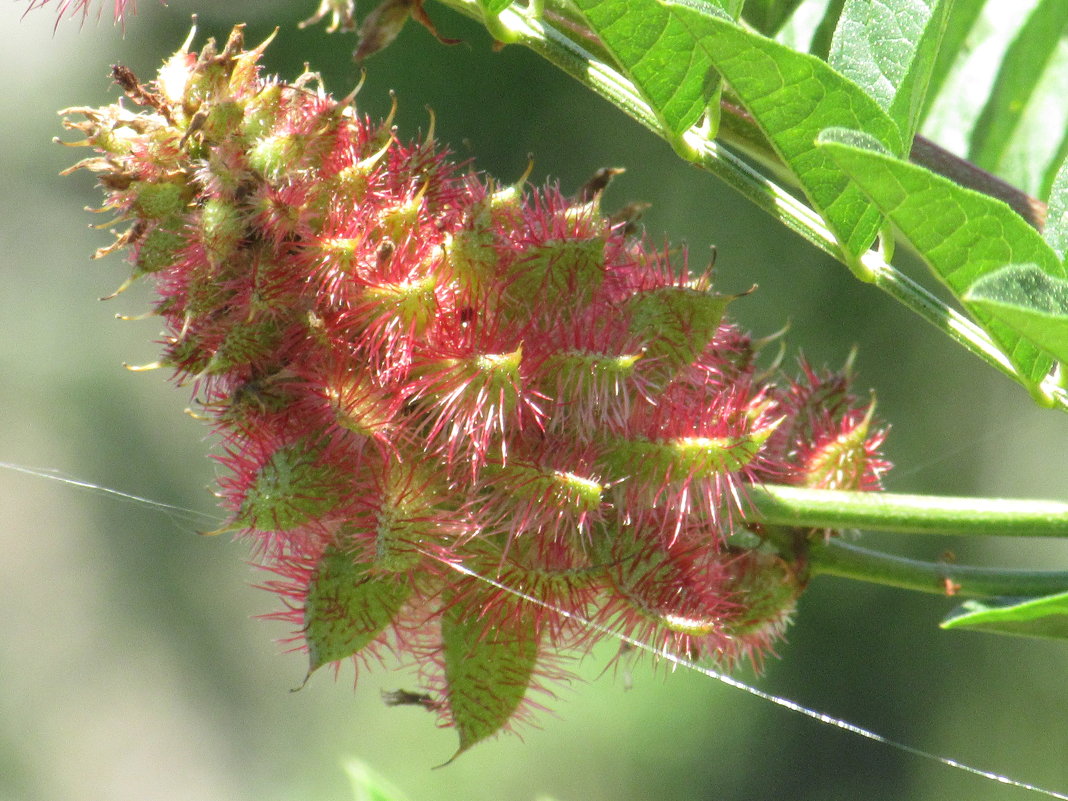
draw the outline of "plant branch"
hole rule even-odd
[[[595,41],[587,42],[568,20],[545,14],[536,16],[514,6],[506,9],[489,27],[496,36],[531,49],[616,106],[650,130],[668,140],[682,156],[715,175],[795,233],[847,266],[850,262],[818,214],[806,204],[695,127],[677,139],[665,135],[656,116],[631,82],[593,52],[599,49]],[[979,326],[885,261],[879,253],[872,249],[861,258],[861,263],[874,284],[984,362],[1021,384],[1028,384]],[[765,163],[759,152],[761,144],[752,132],[745,133],[744,119],[732,111],[733,106],[727,103],[723,120],[734,119],[739,125],[724,124],[720,131],[749,155]],[[483,12],[476,0],[438,0],[443,4],[486,25]],[[1042,385],[1043,401],[1068,409],[1068,392],[1050,379]]]
[[[969,536],[1014,536],[1068,538],[1068,504],[1054,501],[998,499],[915,495],[881,492],[856,492],[805,488],[766,484],[747,486],[746,493],[751,519],[762,524],[795,528],[842,529],[861,529],[912,534],[935,534]]]
[[[966,187],[1003,201],[1039,231],[1045,227],[1047,209],[1046,204],[1000,178],[920,135],[915,135],[909,155],[911,161]],[[791,184],[794,180],[783,168],[778,156],[756,125],[748,111],[727,93],[721,104],[720,128],[718,136],[722,141],[753,159],[771,171],[779,179]]]
[[[812,548],[809,554],[811,575],[831,575],[933,594],[976,597],[1013,596],[1029,597],[1049,595],[1068,591],[1068,571],[1039,571],[976,567],[943,562],[925,562],[873,551],[837,539]]]

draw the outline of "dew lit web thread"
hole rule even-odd
[[[844,720],[804,706],[790,699],[772,694],[666,650],[641,641],[603,625],[557,607],[474,571],[459,563],[443,562],[460,573],[486,583],[523,600],[548,609],[593,630],[610,636],[630,646],[666,660],[677,666],[692,670],[734,688],[819,722],[851,733],[900,751],[1006,785],[1033,792],[1062,801],[1068,801],[1067,795],[972,766],[892,739]]]
[[[0,468],[32,476],[50,480],[98,494],[114,497],[126,502],[143,505],[165,514],[174,522],[194,523],[198,521],[217,522],[217,516],[200,511],[166,503],[114,489],[88,481],[65,476],[56,470],[36,468],[0,461]]]
[[[527,602],[540,606],[598,632],[670,662],[674,665],[693,671],[793,712],[886,746],[898,751],[941,764],[979,777],[1062,801],[1068,801],[1067,795],[972,766],[950,758],[937,755],[892,739],[844,720],[804,706],[787,698],[772,694],[738,680],[730,676],[587,619],[579,615],[557,607],[474,571],[459,563],[443,561],[445,565],[462,574],[483,582]],[[178,516],[187,520],[206,519],[214,521],[214,517],[203,512],[157,501],[85,481],[64,476],[55,471],[32,468],[0,461],[0,468],[55,481],[75,487],[118,498],[128,502],[146,505],[170,516]]]
[[[921,474],[964,456],[973,457],[982,455],[978,446],[1004,442],[1007,435],[1015,435],[1027,425],[1028,421],[1020,419],[1004,421],[993,427],[981,432],[969,432],[962,442],[955,445],[940,446],[935,453],[917,460],[907,467],[896,465],[891,473],[895,481]]]

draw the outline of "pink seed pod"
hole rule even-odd
[[[248,538],[284,608],[271,616],[292,623],[294,646],[309,653],[310,672],[351,657],[368,670],[386,649],[417,663],[425,685],[418,696],[458,731],[461,751],[530,714],[536,690],[565,675],[564,662],[602,636],[584,620],[726,666],[769,653],[806,583],[805,570],[760,542],[761,529],[745,520],[746,487],[764,481],[820,487],[874,490],[888,466],[877,451],[884,434],[848,392],[846,377],[803,369],[797,383],[757,374],[755,345],[723,315],[732,298],[710,292],[710,275],[691,273],[600,212],[600,195],[570,201],[557,190],[504,186],[455,167],[433,139],[404,144],[389,124],[367,121],[305,76],[290,84],[262,77],[257,63],[267,43],[245,51],[240,27],[221,50],[211,41],[198,53],[179,50],[148,85],[119,68],[115,75],[134,106],[68,109],[66,122],[96,153],[75,166],[96,173],[110,208],[129,228],[98,255],[124,248],[137,278],[150,277],[157,289],[154,311],[164,324],[161,363],[193,389],[216,433],[226,528]]]

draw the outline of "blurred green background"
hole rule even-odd
[[[0,234],[0,602],[6,610],[0,642],[0,801],[339,800],[352,798],[340,763],[361,758],[417,801],[528,801],[547,794],[564,801],[788,799],[934,801],[955,798],[1011,800],[1031,796],[823,726],[693,673],[621,663],[598,678],[615,649],[605,646],[579,668],[590,681],[564,687],[540,727],[482,745],[445,769],[431,770],[453,753],[456,739],[418,708],[385,709],[379,691],[413,686],[412,677],[383,671],[363,674],[354,693],[350,668],[335,683],[325,671],[294,695],[305,669],[302,656],[278,654],[285,628],[252,618],[273,609],[242,544],[196,536],[216,523],[206,428],[182,413],[189,396],[160,373],[136,374],[121,366],[153,361],[157,323],[114,320],[147,308],[146,287],[100,304],[128,272],[117,256],[92,264],[87,256],[110,239],[82,209],[100,202],[88,173],[61,179],[57,172],[88,152],[51,145],[61,107],[112,102],[108,65],[120,61],[145,78],[185,39],[191,11],[200,12],[200,34],[224,38],[233,22],[247,21],[250,43],[281,27],[265,59],[268,69],[292,79],[309,61],[336,94],[345,94],[359,81],[349,38],[295,25],[313,10],[313,0],[212,3],[173,0],[166,9],[146,0],[123,32],[107,24],[55,23],[48,10],[23,16],[25,1],[0,7],[2,213]],[[893,425],[886,450],[898,466],[888,481],[892,490],[1068,499],[1068,419],[1034,409],[1026,395],[718,184],[678,160],[666,145],[527,52],[513,47],[494,54],[485,34],[449,11],[429,4],[442,34],[464,42],[445,48],[415,24],[369,64],[359,103],[369,115],[383,116],[397,90],[401,135],[418,136],[434,108],[438,134],[462,158],[506,181],[519,177],[533,154],[536,182],[552,177],[570,192],[602,165],[627,167],[605,198],[609,209],[634,200],[653,203],[644,223],[653,240],[686,243],[698,263],[715,243],[721,291],[760,290],[731,307],[737,319],[760,336],[791,324],[789,364],[800,348],[816,364],[840,365],[857,345],[858,390],[877,392],[880,415]],[[779,655],[756,680],[761,687],[921,748],[1064,791],[1068,789],[1068,645],[939,632],[935,624],[955,602],[825,578],[812,584]],[[1068,546],[1027,541],[970,543],[867,538],[933,560],[951,546],[960,562],[1065,567]],[[11,465],[42,469],[189,510],[179,513],[15,471]]]

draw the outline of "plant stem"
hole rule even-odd
[[[696,128],[684,133],[680,139],[667,136],[655,114],[631,82],[595,53],[597,43],[581,41],[581,33],[565,20],[524,13],[521,8],[509,7],[493,22],[494,28],[504,26],[511,41],[528,47],[613,104],[653,132],[667,139],[682,155],[725,182],[791,230],[847,266],[850,262],[818,214],[790,193]],[[882,259],[876,251],[870,251],[860,259],[872,282],[981,360],[1021,384],[1028,385],[980,327]],[[722,134],[729,137],[734,133],[744,153],[760,149],[760,144],[745,134],[744,119],[733,126],[725,122],[733,116],[729,101],[724,107]],[[476,0],[438,0],[443,4],[486,25],[483,12]],[[1045,401],[1068,410],[1068,392],[1048,380],[1042,387]]]
[[[1002,596],[1042,596],[1068,591],[1068,571],[1038,571],[975,567],[944,562],[925,562],[868,550],[840,540],[832,540],[825,545],[814,546],[809,553],[810,574],[815,575],[831,575],[934,594],[979,597]]]
[[[765,484],[747,486],[746,495],[752,520],[763,524],[795,528],[858,529],[914,534],[1052,537],[1068,538],[1068,503],[1043,501],[912,495],[883,492],[851,492]]]

